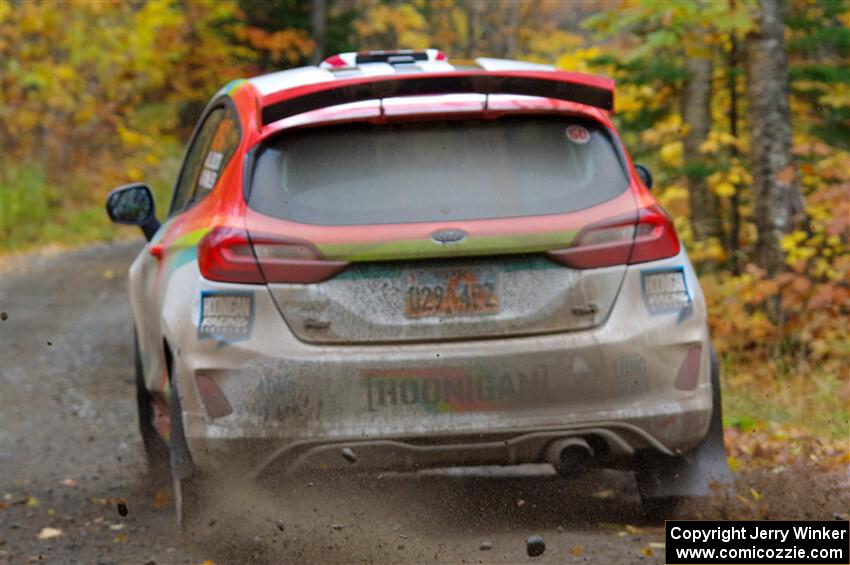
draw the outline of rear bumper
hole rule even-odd
[[[197,325],[186,330],[179,342],[190,344],[177,358],[177,379],[182,401],[187,439],[196,466],[213,469],[229,461],[258,473],[307,467],[349,467],[407,469],[440,466],[540,462],[549,442],[576,435],[592,440],[610,464],[618,465],[637,452],[648,449],[667,454],[686,453],[701,441],[708,429],[712,404],[708,334],[701,291],[684,254],[667,260],[628,268],[619,297],[607,321],[595,330],[520,338],[388,346],[315,346],[296,340],[283,322],[267,290],[252,289],[256,313],[250,337],[236,343],[197,338]],[[641,271],[683,266],[693,301],[689,311],[650,315],[642,295]],[[199,375],[213,380],[234,410],[226,416],[210,418],[196,383]],[[699,360],[688,386],[682,388],[680,375],[686,355],[699,347]],[[207,290],[245,292],[246,286],[203,283]],[[358,454],[354,465],[340,455],[344,446]]]
[[[494,465],[511,465],[546,462],[546,451],[550,444],[569,438],[582,438],[593,448],[593,464],[602,467],[629,467],[633,456],[645,450],[671,455],[675,455],[648,430],[660,429],[679,419],[696,424],[690,429],[699,430],[702,424],[701,410],[679,414],[655,415],[617,421],[602,421],[590,424],[505,430],[495,432],[440,434],[401,437],[317,439],[289,440],[274,438],[192,438],[191,445],[196,465],[202,468],[219,470],[224,466],[260,478],[308,470],[387,471],[411,471],[439,467]],[[696,444],[705,434],[695,433],[691,439],[682,438],[683,442]]]

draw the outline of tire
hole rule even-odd
[[[137,407],[139,429],[143,444],[149,469],[156,474],[167,470],[169,458],[168,447],[153,425],[154,414],[153,399],[146,387],[137,339],[134,335],[134,353]]]
[[[683,502],[688,499],[708,496],[710,492],[709,483],[730,484],[732,480],[728,467],[723,439],[721,392],[717,358],[712,346],[710,350],[713,404],[709,428],[705,438],[693,451],[683,456],[673,457],[653,452],[644,454],[636,461],[635,474],[642,501],[642,513],[645,519],[655,521],[674,518]]]
[[[169,396],[170,414],[170,439],[168,449],[173,488],[176,521],[181,530],[185,531],[190,530],[200,522],[203,509],[203,483],[193,463],[184,432],[181,403],[174,376],[174,369],[173,364],[169,362],[170,388]]]
[[[668,497],[659,497],[642,499],[641,506],[641,517],[648,523],[656,524],[657,523],[662,523],[667,520],[676,518],[679,509],[685,501],[685,497],[672,496]]]

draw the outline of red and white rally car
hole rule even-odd
[[[669,218],[650,193],[649,171],[633,165],[613,126],[614,86],[611,80],[529,63],[485,58],[454,65],[438,50],[340,54],[320,64],[232,82],[212,98],[191,138],[165,222],[155,219],[152,195],[143,183],[119,187],[110,194],[106,207],[114,222],[140,225],[149,241],[130,268],[130,290],[136,333],[140,425],[151,458],[168,454],[182,520],[193,511],[199,483],[225,469],[252,477],[301,468],[419,469],[424,467],[549,462],[567,476],[590,466],[634,469],[647,508],[664,509],[679,496],[705,493],[709,481],[729,478],[722,441],[717,364],[712,355],[703,297],[695,274]]]

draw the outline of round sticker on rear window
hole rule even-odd
[[[585,127],[578,125],[571,125],[566,128],[566,132],[567,138],[571,141],[575,143],[581,144],[585,144],[589,141],[590,137],[590,133]]]

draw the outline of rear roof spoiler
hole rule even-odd
[[[280,91],[262,97],[262,124],[266,125],[295,115],[336,105],[385,98],[404,96],[470,93],[489,94],[510,94],[542,97],[574,102],[613,112],[614,92],[614,80],[602,77],[563,71],[513,71],[491,72],[476,70],[464,70],[438,73],[411,73],[341,79],[310,84]]]

